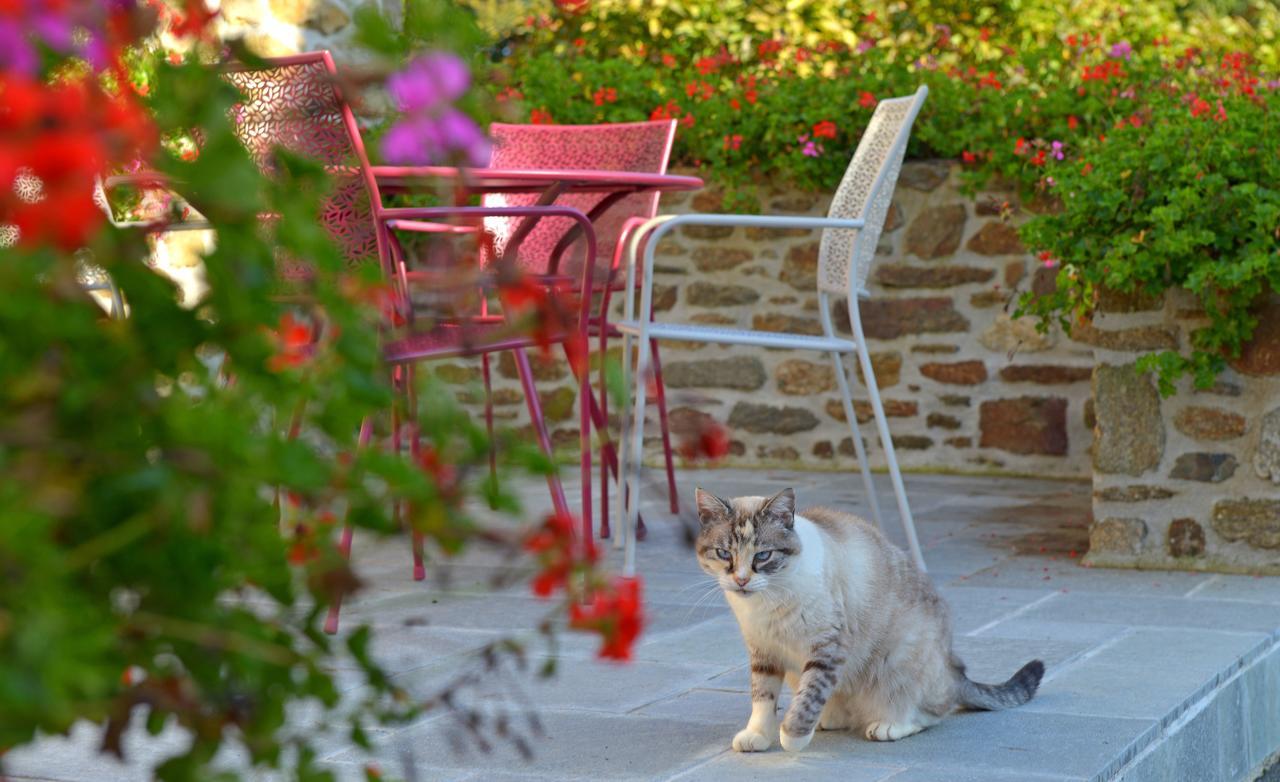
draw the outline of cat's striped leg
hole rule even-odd
[[[784,750],[799,751],[807,747],[811,740],[821,714],[838,681],[838,672],[845,662],[843,652],[835,641],[815,645],[801,675],[798,689],[781,726],[780,741]]]
[[[783,681],[783,670],[780,664],[755,650],[750,650],[752,712],[747,726],[734,737],[732,744],[734,750],[742,752],[765,751],[772,745],[772,737],[777,730],[777,698]]]

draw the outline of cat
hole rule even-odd
[[[744,752],[768,750],[776,732],[785,751],[803,751],[816,730],[859,729],[869,740],[890,741],[910,736],[932,725],[957,708],[992,710],[1024,705],[1034,695],[1045,670],[1042,661],[1032,660],[1002,685],[979,684],[967,678],[964,665],[952,651],[949,611],[927,575],[873,526],[853,515],[821,507],[795,514],[795,494],[790,487],[769,498],[743,497],[727,501],[698,488],[696,496],[700,526],[695,549],[700,568],[717,579],[738,622],[750,656],[752,710],[747,726],[732,739],[733,749]],[[779,729],[776,702],[784,678],[794,696]]]

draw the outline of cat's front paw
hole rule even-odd
[[[740,752],[755,752],[768,750],[771,745],[771,740],[769,736],[748,727],[738,732],[734,738],[732,744],[733,749]]]
[[[779,735],[780,743],[784,750],[791,752],[798,752],[803,750],[808,746],[812,739],[814,734],[812,730],[806,734],[798,736],[793,736],[784,729],[781,729]]]

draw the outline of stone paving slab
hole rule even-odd
[[[1280,748],[1280,578],[1084,568],[1077,563],[1086,545],[1090,487],[1084,483],[946,476],[907,476],[930,573],[953,609],[957,650],[976,680],[1001,681],[1033,656],[1045,660],[1048,671],[1036,700],[1008,712],[958,714],[917,736],[895,743],[868,742],[850,733],[820,733],[806,752],[740,755],[727,746],[750,712],[747,657],[736,624],[710,579],[699,571],[659,491],[645,498],[651,534],[638,551],[649,622],[630,665],[616,666],[594,660],[596,641],[586,635],[562,634],[556,679],[538,680],[531,673],[505,669],[459,695],[491,718],[533,704],[545,728],[528,761],[499,739],[489,754],[479,753],[450,714],[436,714],[403,728],[375,731],[371,757],[337,737],[326,742],[325,761],[341,781],[362,779],[364,763],[372,759],[387,773],[425,782],[528,782],[589,779],[726,780],[822,779],[927,782],[1237,780],[1246,778]],[[546,648],[532,630],[550,605],[531,596],[525,582],[489,589],[504,569],[500,556],[477,550],[459,561],[432,562],[426,582],[411,582],[406,547],[357,538],[354,560],[370,587],[343,609],[343,632],[367,621],[381,631],[373,652],[414,695],[426,697],[476,666],[477,650],[494,639],[512,635],[526,639],[531,669],[545,660]],[[95,755],[96,731],[82,724],[69,738],[53,738],[8,753],[5,764],[15,779],[87,782],[147,780],[149,769],[183,744],[177,730],[155,739],[131,734],[128,765]],[[827,504],[867,513],[858,478],[845,474],[726,470],[683,473],[680,487],[686,502],[697,484],[727,496],[796,487],[800,506]],[[532,481],[520,490],[531,515],[546,512],[546,488]],[[879,495],[890,537],[901,540],[890,493]],[[359,695],[356,672],[343,665],[335,672],[348,697]]]

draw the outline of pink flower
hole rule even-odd
[[[1060,141],[1056,140],[1051,143],[1051,153],[1055,160],[1063,160],[1065,156],[1064,151],[1064,144]]]
[[[1133,50],[1132,47],[1128,41],[1122,41],[1113,45],[1109,51],[1109,57],[1117,59],[1123,59],[1127,60],[1131,58]]]
[[[446,163],[459,156],[469,166],[487,166],[491,150],[490,142],[471,118],[454,107],[452,102],[467,92],[471,81],[469,69],[461,59],[448,52],[431,52],[415,59],[402,70],[388,78],[387,88],[397,106],[405,115],[387,131],[381,142],[382,155],[391,163],[416,164]]]

